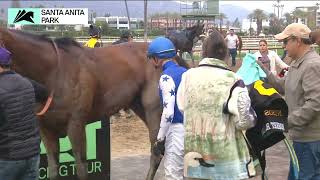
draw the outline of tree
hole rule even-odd
[[[248,18],[250,21],[249,35],[250,36],[253,34],[254,30],[252,27],[252,23],[254,16],[253,18],[253,14],[249,14],[248,17]]]
[[[97,12],[93,12],[92,14],[93,18],[96,18],[97,16]]]
[[[267,16],[263,10],[259,9],[256,9],[253,11],[254,12],[248,15],[256,20],[257,28],[257,35],[259,35],[262,29],[262,21],[268,18],[267,17]]]
[[[226,28],[229,29],[230,25],[231,24],[229,20],[227,20],[226,24]]]
[[[294,19],[296,23],[297,23],[300,18],[302,21],[302,23],[306,24],[305,23],[304,19],[305,20],[307,18],[308,14],[307,12],[301,10],[296,8],[292,13]]]
[[[103,21],[96,21],[96,26],[101,28],[102,32],[100,33],[103,35],[111,34],[109,32],[109,27],[107,22]]]
[[[269,15],[269,24],[268,33],[271,34],[277,34],[281,32],[282,28],[282,24],[281,20],[279,20],[277,15],[273,13],[272,13],[270,14]],[[265,30],[264,33],[266,34]]]
[[[195,1],[192,3],[192,7],[195,11],[195,9],[199,9],[199,3],[196,1]]]
[[[219,15],[220,27],[220,32],[222,32],[222,27],[224,19],[227,19],[227,17],[224,13],[220,13]]]
[[[292,14],[288,13],[286,13],[284,14],[285,20],[285,26],[286,26],[294,22],[294,18]]]
[[[240,28],[241,24],[242,23],[240,23],[238,18],[236,18],[232,24],[233,27],[237,27]]]

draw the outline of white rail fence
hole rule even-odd
[[[274,38],[272,37],[249,37],[245,36],[240,38],[242,38],[243,47],[242,45],[242,51],[243,53],[250,52],[254,52],[259,50],[259,42],[261,39],[265,39],[267,41],[269,49],[277,51],[279,49],[283,49],[283,44]],[[104,46],[110,45],[113,42],[118,40],[118,38],[112,37],[102,37],[100,42],[102,42]],[[195,46],[194,45],[193,52],[196,54],[201,54],[201,46],[202,44],[198,42]],[[81,44],[85,44],[89,39],[88,37],[75,37],[74,39]],[[138,42],[144,42],[144,39],[142,38],[134,38],[133,41]],[[147,42],[151,42],[153,40],[151,39],[147,39]],[[317,47],[317,45],[312,45],[312,47]]]

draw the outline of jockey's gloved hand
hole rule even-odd
[[[162,140],[158,140],[154,143],[153,147],[153,151],[154,155],[158,156],[162,155],[163,157],[165,150],[165,138]]]

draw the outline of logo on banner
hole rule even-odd
[[[32,25],[39,24],[40,22],[40,9],[38,8],[9,8],[8,11],[8,24],[12,24],[27,25]]]
[[[19,10],[19,11],[16,16],[14,20],[14,24],[15,23],[22,21],[27,21],[33,23],[34,23],[33,19],[34,17],[34,12],[30,11],[26,12],[28,11],[23,10]]]

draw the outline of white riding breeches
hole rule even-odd
[[[164,164],[165,176],[165,180],[183,180],[184,165],[183,164],[184,160],[183,155],[184,157],[184,124],[182,123],[176,123],[174,124],[170,124],[166,137],[165,147]]]

